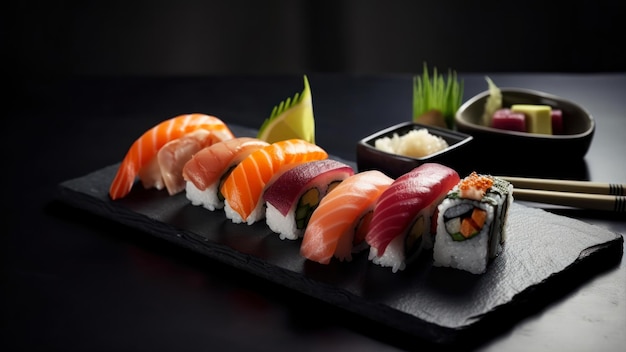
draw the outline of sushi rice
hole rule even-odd
[[[389,243],[383,255],[379,257],[377,248],[371,246],[368,259],[374,263],[383,267],[390,267],[393,273],[404,270],[406,267],[404,240],[406,239],[402,236],[397,236]],[[421,248],[415,252],[421,252]]]
[[[266,214],[266,209],[265,202],[259,201],[254,208],[245,221],[244,220],[239,213],[234,210],[226,199],[224,203],[225,204],[224,209],[226,217],[236,224],[243,223],[250,225],[265,218]]]
[[[220,199],[218,195],[219,193],[218,187],[220,183],[215,183],[209,186],[207,189],[203,190],[198,189],[193,183],[187,180],[185,189],[186,193],[186,197],[191,201],[192,205],[197,206],[202,206],[207,209],[212,211],[224,208],[224,201]]]

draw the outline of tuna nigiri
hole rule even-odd
[[[393,272],[404,269],[407,263],[418,255],[422,248],[432,248],[435,231],[430,227],[432,222],[437,208],[448,192],[459,182],[460,178],[456,171],[444,165],[433,163],[427,163],[419,166],[398,178],[381,194],[375,205],[369,230],[366,236],[366,241],[370,247],[369,259],[382,266],[391,267]]]
[[[110,186],[109,195],[113,200],[125,197],[130,191],[141,169],[149,165],[158,152],[165,144],[186,134],[199,129],[204,129],[210,131],[217,140],[222,140],[234,138],[234,136],[226,124],[221,120],[214,116],[196,113],[191,114],[180,115],[162,122],[148,130],[133,143],[122,161],[114,178]]]
[[[220,189],[225,199],[225,211],[227,217],[235,223],[245,222],[251,224],[265,217],[265,211],[263,197],[263,193],[267,185],[276,177],[289,168],[301,163],[309,161],[326,159],[328,155],[326,151],[314,144],[300,139],[289,139],[273,143],[250,154],[237,165],[226,179]]]
[[[247,137],[239,137],[215,143],[197,152],[184,166],[182,171],[183,177],[186,182],[185,188],[186,192],[186,197],[191,201],[193,205],[201,205],[209,210],[222,209],[224,206],[224,199],[219,189],[225,179],[235,166],[251,153],[270,144],[257,138]]]
[[[310,260],[323,264],[328,264],[333,256],[341,260],[351,261],[353,253],[367,248],[364,238],[368,230],[374,205],[379,196],[392,184],[394,180],[376,169],[358,173],[345,179],[323,198],[316,210],[312,214],[304,233],[300,249],[300,254]]]
[[[301,237],[312,213],[326,194],[346,178],[354,174],[352,167],[340,161],[329,159],[311,161],[300,164],[288,170],[278,177],[264,192],[264,200],[266,204],[266,223],[273,232],[278,233],[280,238],[294,240]]]

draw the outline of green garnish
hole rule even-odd
[[[433,71],[432,81],[429,75],[426,63],[424,63],[424,68],[422,76],[413,76],[413,121],[417,122],[418,118],[425,113],[434,110],[438,111],[443,115],[447,127],[451,129],[454,127],[454,117],[462,102],[464,85],[463,81],[458,81],[456,71],[448,70],[447,78],[445,80],[442,75],[438,75],[436,66]]]

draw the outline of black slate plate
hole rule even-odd
[[[620,261],[623,253],[623,236],[580,221],[515,203],[510,210],[508,237],[503,254],[494,260],[485,274],[477,275],[447,268],[439,268],[431,266],[432,254],[426,253],[404,271],[393,274],[389,268],[380,267],[368,261],[366,252],[356,255],[351,262],[333,262],[323,265],[308,261],[299,255],[299,241],[280,240],[262,221],[252,225],[234,224],[225,217],[223,211],[212,212],[200,207],[192,206],[183,193],[170,197],[165,191],[147,190],[138,185],[125,199],[110,201],[107,190],[119,165],[112,165],[84,176],[63,182],[59,186],[61,200],[75,206],[167,240],[289,288],[297,290],[401,332],[436,343],[450,344],[493,335],[493,327],[514,323],[529,312],[527,307],[546,304],[555,299],[552,289],[568,287],[568,282],[582,279]]]

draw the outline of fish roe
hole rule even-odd
[[[468,198],[478,200],[482,199],[487,190],[489,190],[493,185],[494,181],[492,177],[483,175],[479,175],[475,172],[473,172],[465,178],[460,182],[458,187],[461,192],[461,194],[464,198]]]

